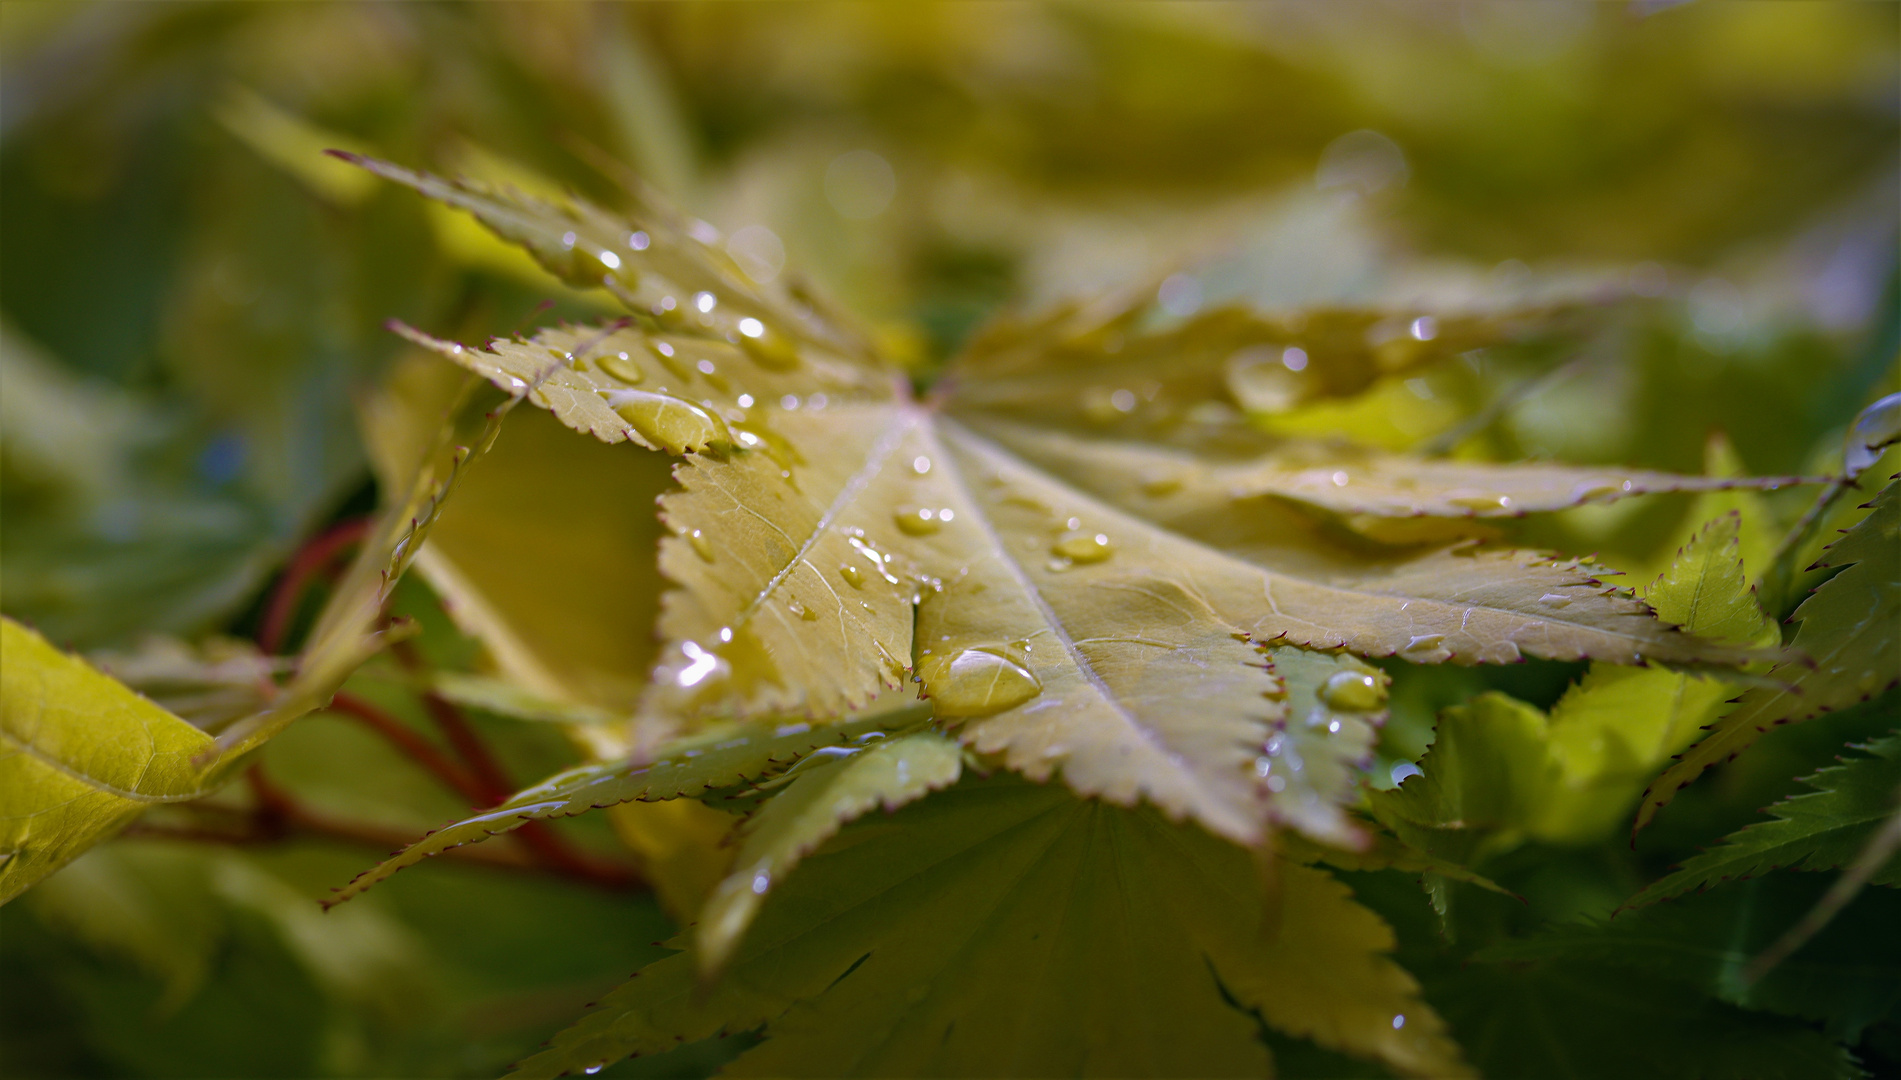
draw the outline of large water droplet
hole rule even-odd
[[[650,442],[672,454],[702,450],[715,441],[729,440],[725,424],[710,412],[692,403],[669,395],[637,390],[603,391],[609,406]]]
[[[603,355],[597,359],[597,365],[607,374],[629,385],[636,385],[643,381],[644,373],[625,351]]]
[[[941,525],[936,511],[929,508],[906,507],[894,512],[894,522],[901,531],[910,536],[923,536],[935,534],[940,530]]]
[[[1109,537],[1102,533],[1074,533],[1058,539],[1051,547],[1052,553],[1073,563],[1083,564],[1100,562],[1109,558],[1115,550]]]
[[[933,656],[920,665],[920,675],[938,716],[950,718],[987,716],[1026,702],[1041,693],[1041,683],[1032,672],[998,652],[982,649],[965,649],[948,658]]]
[[[863,573],[855,566],[847,564],[840,567],[840,576],[850,585],[855,588],[862,588],[865,580]]]
[[[1572,602],[1572,598],[1563,594],[1555,593],[1546,593],[1540,597],[1539,603],[1552,608],[1562,608],[1567,606]]]
[[[1387,689],[1376,674],[1357,670],[1342,670],[1331,675],[1318,690],[1318,698],[1331,708],[1359,712],[1370,712],[1380,707],[1387,700]]]
[[[803,621],[818,621],[820,616],[817,611],[805,605],[794,597],[788,604],[788,609]]]

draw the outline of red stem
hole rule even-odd
[[[406,830],[343,820],[309,809],[266,777],[260,766],[254,766],[245,774],[258,807],[247,816],[248,831],[234,832],[226,829],[134,823],[127,833],[236,844],[262,844],[304,837],[337,840],[392,851],[405,847],[415,838]],[[612,889],[629,889],[644,884],[633,869],[588,859],[573,863],[558,863],[511,852],[505,847],[469,846],[447,849],[442,856],[508,869],[537,870]]]
[[[332,699],[330,709],[363,722],[393,743],[407,755],[447,785],[468,799],[472,806],[483,807],[494,805],[488,787],[414,729],[368,702],[347,692],[338,692]]]
[[[271,595],[257,635],[260,648],[267,654],[279,654],[309,580],[330,565],[339,554],[362,541],[370,526],[369,518],[356,518],[339,523],[308,541],[293,555]]]

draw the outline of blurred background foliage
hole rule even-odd
[[[8,1],[0,20],[0,606],[70,648],[130,647],[145,633],[254,635],[270,581],[301,541],[375,502],[357,406],[403,349],[387,318],[468,340],[609,309],[605,297],[577,296],[472,225],[320,154],[333,146],[617,204],[629,168],[726,233],[729,251],[757,278],[799,268],[867,322],[886,349],[926,373],[996,312],[1114,290],[1156,290],[1172,314],[1234,299],[1277,310],[1318,301],[1395,301],[1421,308],[1594,292],[1632,299],[1561,355],[1471,356],[1352,400],[1265,421],[1434,453],[1772,473],[1823,472],[1856,410],[1895,385],[1899,6],[1832,2],[1081,4],[84,4]],[[249,848],[134,837],[102,848],[0,914],[0,1050],[8,1076],[484,1075],[495,1072],[653,955],[672,924],[652,898],[464,864],[416,870],[326,918],[309,902],[381,852],[314,841]],[[1607,911],[1687,851],[1744,822],[1850,739],[1893,726],[1892,701],[1823,728],[1781,731],[1744,763],[1691,790],[1641,845],[1515,856],[1495,876],[1534,901],[1525,912],[1470,905],[1466,941]],[[419,832],[460,809],[386,743],[327,714],[304,722],[267,750],[270,769],[302,797]],[[1652,576],[1683,534],[1691,500],[1663,497],[1573,511],[1521,529],[1521,536]],[[1400,682],[1387,756],[1417,757],[1438,708],[1493,687],[1548,707],[1577,668],[1536,664],[1504,671],[1447,670]],[[1414,965],[1464,1038],[1490,1021],[1451,1003],[1506,991],[1472,982],[1384,878],[1353,884],[1399,924]],[[554,728],[475,716],[523,783],[577,755]],[[1619,979],[1602,965],[1547,979],[1554,1001],[1590,1001]],[[714,1044],[614,1072],[696,1075],[731,1051]],[[1901,1062],[1891,1013],[1862,1053]],[[1808,495],[1770,494],[1771,519],[1798,514]],[[431,648],[471,650],[436,613]],[[610,847],[605,826],[582,821],[576,842]],[[420,584],[404,588],[426,621],[435,603]]]

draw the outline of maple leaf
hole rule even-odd
[[[1895,662],[1901,646],[1901,488],[1891,482],[1866,506],[1871,512],[1824,552],[1813,568],[1843,568],[1798,606],[1791,620],[1802,622],[1791,645],[1805,658],[1780,664],[1768,674],[1783,683],[1751,689],[1646,790],[1634,828],[1641,829],[1686,786],[1709,767],[1734,758],[1775,726],[1809,719],[1854,704],[1901,685],[1901,666]]]
[[[1353,787],[1320,763],[1360,761],[1384,694],[1372,674],[1342,669],[1293,692],[1299,650],[1340,650],[1428,662],[1510,662],[1525,656],[1691,665],[1741,663],[1751,652],[1683,634],[1576,562],[1443,540],[1470,531],[1471,522],[1646,491],[1723,488],[1738,481],[1559,467],[1426,462],[1261,432],[1246,409],[1277,405],[1261,387],[1264,357],[1278,357],[1292,401],[1364,385],[1372,372],[1424,362],[1518,333],[1514,319],[1315,312],[1310,325],[1217,310],[1179,327],[1152,327],[1147,309],[1073,312],[988,333],[923,396],[809,293],[751,282],[714,243],[718,233],[644,201],[625,222],[578,201],[560,205],[359,159],[368,168],[470,212],[576,286],[608,288],[633,314],[603,328],[557,328],[483,349],[408,335],[594,438],[677,454],[679,490],[661,497],[660,571],[673,583],[658,620],[665,643],[639,707],[649,732],[726,717],[836,717],[915,677],[940,722],[972,748],[1036,780],[1059,774],[1073,790],[1127,804],[1143,799],[1246,844],[1280,821],[1332,842],[1354,842],[1336,805]],[[1353,532],[1355,520],[1444,518],[1439,542],[1394,546]],[[1312,697],[1366,722],[1302,727]],[[1285,727],[1309,743],[1278,772],[1269,740]]]
[[[1875,832],[1895,813],[1896,792],[1901,789],[1901,734],[1856,747],[1867,753],[1819,771],[1803,781],[1815,790],[1776,803],[1766,810],[1775,819],[1748,825],[1634,896],[1626,906],[1637,907],[1710,887],[1722,881],[1752,877],[1776,868],[1815,870],[1839,868],[1855,860]],[[1901,863],[1891,863],[1870,878],[1874,883],[1901,887]]]
[[[982,1075],[1265,1075],[1270,1064],[1251,1012],[1280,1030],[1386,1064],[1404,1075],[1459,1076],[1467,1071],[1410,976],[1384,955],[1393,945],[1392,932],[1322,872],[1285,863],[1279,867],[1278,929],[1268,924],[1261,879],[1249,854],[1200,830],[1171,827],[1149,808],[1129,811],[1005,777],[960,785],[902,811],[893,822],[859,821],[773,896],[718,983],[701,984],[692,956],[678,955],[649,966],[519,1068],[516,1077],[553,1077],[721,1033],[766,1026],[767,1041],[726,1067],[726,1075]]]

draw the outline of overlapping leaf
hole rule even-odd
[[[518,793],[492,809],[434,831],[337,890],[326,906],[342,903],[402,869],[448,849],[510,831],[532,820],[574,815],[620,803],[696,797],[712,789],[729,787],[779,770],[823,748],[852,745],[918,726],[929,712],[913,703],[882,710],[872,710],[850,722],[817,727],[798,721],[775,729],[714,729],[666,746],[658,759],[644,763],[616,760],[570,769]]]
[[[732,1075],[1264,1075],[1271,1066],[1250,1012],[1277,1029],[1380,1062],[1405,1075],[1457,1076],[1465,1070],[1408,975],[1384,956],[1392,933],[1324,873],[1282,865],[1278,930],[1265,926],[1260,878],[1248,854],[1198,830],[1172,827],[1151,810],[1127,811],[1004,778],[958,786],[899,813],[892,826],[860,821],[770,897],[718,983],[702,988],[689,955],[654,963],[518,1070],[517,1077],[553,1076],[764,1023],[767,1042],[727,1067]]]
[[[1641,829],[1682,789],[1709,767],[1734,758],[1774,726],[1802,721],[1867,699],[1901,684],[1901,517],[1901,488],[1892,482],[1870,503],[1871,513],[1826,550],[1817,567],[1844,568],[1807,598],[1792,617],[1802,623],[1792,643],[1807,659],[1778,666],[1769,674],[1787,685],[1754,687],[1647,790],[1635,824]]]
[[[1721,844],[1690,859],[1679,869],[1649,886],[1628,903],[1638,907],[1734,879],[1753,877],[1776,868],[1815,870],[1840,868],[1854,861],[1872,835],[1895,813],[1901,792],[1901,736],[1891,736],[1861,747],[1867,753],[1822,770],[1804,780],[1817,790],[1798,795],[1767,808],[1774,820],[1752,824],[1725,838]],[[1869,879],[1875,883],[1901,887],[1901,862],[1892,861]]]
[[[1465,517],[1546,509],[1648,489],[1720,486],[1728,481],[1539,467],[1403,464],[1344,448],[1268,438],[1245,423],[1252,352],[1298,335],[1301,361],[1281,347],[1280,369],[1315,371],[1302,394],[1350,391],[1382,369],[1521,332],[1508,320],[1454,320],[1409,319],[1400,345],[1383,342],[1385,316],[1330,312],[1306,330],[1225,312],[1185,329],[1146,329],[1127,311],[1062,323],[1063,348],[1048,348],[1049,325],[991,335],[926,398],[797,298],[755,288],[686,225],[646,206],[626,225],[578,202],[560,206],[370,163],[370,168],[472,212],[575,284],[603,284],[628,303],[632,318],[600,330],[558,329],[481,349],[417,337],[455,361],[518,393],[554,359],[562,366],[528,394],[574,430],[686,456],[675,474],[684,490],[662,498],[661,571],[676,584],[661,612],[664,647],[641,710],[656,724],[740,714],[836,716],[913,677],[971,747],[1035,779],[1060,774],[1074,790],[1127,803],[1143,798],[1238,841],[1254,842],[1274,816],[1339,840],[1335,826],[1267,799],[1261,749],[1294,709],[1282,680],[1261,665],[1261,642],[1437,662],[1507,662],[1525,656],[1733,664],[1747,652],[1681,634],[1577,565],[1479,546],[1386,546],[1341,530],[1338,515]],[[1348,730],[1333,760],[1356,760],[1365,738]],[[1091,391],[1096,373],[1154,379]]]

